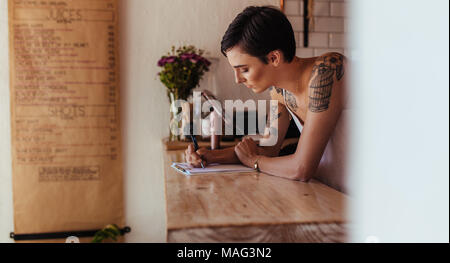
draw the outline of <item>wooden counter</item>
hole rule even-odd
[[[244,173],[222,173],[185,176],[169,166],[174,162],[184,162],[184,155],[183,150],[164,152],[165,187],[167,222],[167,242],[342,242],[346,242],[345,207],[348,198],[343,194],[317,181],[312,181],[305,183],[285,179],[256,172]]]

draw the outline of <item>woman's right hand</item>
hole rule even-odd
[[[185,151],[185,156],[186,162],[190,164],[192,166],[198,168],[202,167],[201,165],[202,161],[205,168],[207,165],[207,160],[206,156],[209,151],[209,150],[203,147],[198,149],[197,151],[194,151],[194,147],[193,144],[189,144],[187,149]]]

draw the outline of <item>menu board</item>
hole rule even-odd
[[[9,22],[10,88],[13,182],[14,232],[18,234],[87,230],[103,228],[107,224],[124,225],[123,190],[119,99],[118,22],[116,0],[8,0]]]

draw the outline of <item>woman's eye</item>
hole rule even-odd
[[[241,73],[242,72],[243,73],[248,72],[248,69],[242,69]]]

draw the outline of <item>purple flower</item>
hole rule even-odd
[[[171,56],[166,59],[166,63],[173,63],[175,61],[176,57],[175,56]]]
[[[158,66],[162,67],[166,64],[168,63],[172,63],[175,62],[176,57],[174,56],[170,56],[168,57],[164,57],[159,60],[157,64]]]
[[[208,66],[212,63],[203,57],[194,53],[183,53],[185,54],[181,54],[180,57],[183,60],[189,60],[193,63],[202,63]]]
[[[197,63],[202,63],[206,65],[207,66],[209,66],[211,63],[205,58],[201,56],[199,56],[197,55],[195,59],[196,59]]]
[[[163,67],[165,63],[165,58],[161,58],[157,63],[157,64],[159,67]]]
[[[199,55],[194,53],[184,53],[178,56],[182,61],[188,60],[194,64],[198,64],[200,65],[202,64],[208,67],[210,66],[211,62]],[[164,56],[158,61],[157,65],[161,67],[164,67],[166,63],[171,63],[176,62],[177,58],[176,56],[167,56],[169,57]]]
[[[181,54],[180,57],[182,60],[189,60],[195,58],[193,57],[197,55],[196,54],[184,53],[185,54]]]

